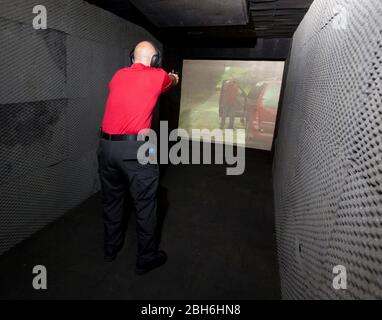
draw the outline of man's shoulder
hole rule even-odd
[[[161,68],[147,67],[144,68],[139,70],[133,70],[132,68],[128,67],[123,67],[115,72],[114,77],[117,77],[122,76],[125,74],[133,73],[134,75],[136,71],[137,71],[152,75],[159,78],[164,79],[167,74],[166,71]]]
[[[146,70],[147,70],[147,72],[152,78],[158,80],[156,81],[164,82],[166,78],[168,75],[166,71],[161,68],[148,67]]]
[[[126,72],[127,72],[129,68],[128,67],[124,67],[120,69],[119,69],[114,73],[114,77],[121,75]]]
[[[154,73],[159,75],[163,75],[162,76],[166,74],[166,72],[161,68],[150,67],[147,69]]]

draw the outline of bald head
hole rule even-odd
[[[139,43],[138,43],[134,51],[134,62],[137,63],[141,63],[147,66],[150,66],[152,57],[157,53],[157,51],[153,44],[148,41],[143,41]]]

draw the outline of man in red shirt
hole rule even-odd
[[[109,94],[102,123],[100,144],[97,152],[101,185],[105,235],[104,239],[105,261],[113,261],[123,244],[123,226],[124,204],[129,192],[133,201],[137,217],[138,255],[137,253],[136,273],[143,274],[166,263],[167,257],[164,251],[158,250],[158,245],[156,237],[157,215],[157,192],[159,181],[159,171],[158,164],[148,164],[144,165],[138,162],[137,151],[144,141],[138,141],[138,134],[142,130],[150,128],[153,110],[160,94],[166,91],[177,84],[179,79],[176,74],[167,73],[159,67],[160,63],[160,53],[149,41],[143,41],[137,45],[131,55],[132,65],[121,69],[116,72],[109,84]]]

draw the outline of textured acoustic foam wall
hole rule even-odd
[[[274,165],[274,183],[279,262],[283,297],[289,299],[338,299],[382,298],[382,90],[382,2],[378,0],[315,0],[294,36],[288,76],[282,111]],[[347,290],[334,290],[332,283],[334,276],[333,267],[337,265],[343,265],[347,271]]]
[[[108,83],[115,71],[128,63],[128,53],[139,40],[148,39],[160,44],[143,29],[99,8],[79,0],[0,0],[0,172],[0,254],[16,244],[82,201],[99,189],[95,151],[98,140],[97,135],[107,95]],[[48,30],[35,30],[32,26],[33,15],[32,8],[37,4],[46,6]]]

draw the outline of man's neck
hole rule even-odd
[[[145,66],[149,67],[150,65],[151,64],[146,61],[135,60],[137,61],[133,62],[139,64],[137,63],[142,64]]]

